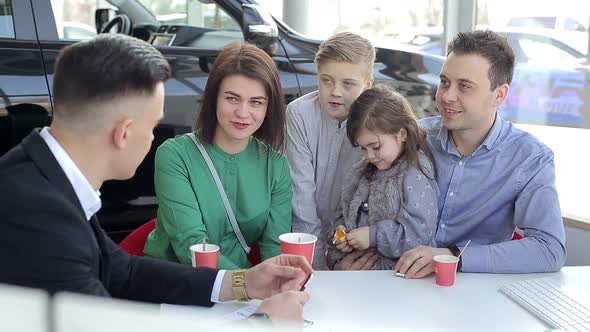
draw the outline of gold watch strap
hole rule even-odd
[[[248,297],[245,286],[245,274],[246,270],[237,270],[233,271],[232,278],[232,286],[234,298],[239,301],[246,301],[250,300]]]

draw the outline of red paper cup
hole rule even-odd
[[[317,237],[311,234],[303,233],[286,233],[279,236],[281,251],[282,254],[287,254],[300,255],[305,257],[308,261],[310,265],[312,264]]]
[[[216,269],[220,250],[219,246],[212,244],[205,244],[205,248],[203,250],[203,244],[195,244],[190,247],[192,259],[192,267],[206,267]]]
[[[436,284],[440,286],[453,286],[454,284],[457,267],[459,259],[455,256],[451,255],[438,255],[433,257],[434,263],[434,268],[436,275]]]

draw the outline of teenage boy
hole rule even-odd
[[[316,244],[313,262],[314,267],[321,268],[326,266],[325,253],[332,213],[338,201],[343,173],[356,161],[360,158],[360,152],[354,150],[346,138],[346,121],[352,102],[365,90],[373,85],[373,69],[375,58],[375,49],[367,39],[350,32],[343,32],[334,35],[321,44],[315,58],[318,69],[318,90],[303,96],[289,104],[287,108],[287,141],[286,150],[290,167],[293,185],[293,197],[292,201],[293,213],[292,227],[294,232],[310,233],[318,237]],[[374,259],[371,253],[366,258]]]

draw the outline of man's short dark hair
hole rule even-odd
[[[73,112],[83,109],[85,105],[109,101],[115,98],[128,95],[152,94],[157,84],[166,80],[170,77],[170,68],[168,63],[161,53],[151,45],[139,39],[120,34],[102,34],[93,39],[73,44],[62,49],[56,61],[53,85],[53,95],[56,112],[60,114]]]
[[[448,45],[447,52],[447,56],[452,52],[456,54],[463,55],[475,54],[483,57],[489,62],[490,66],[488,73],[492,91],[503,83],[511,84],[515,62],[515,56],[513,51],[506,38],[493,31],[487,30],[479,30],[471,32],[463,32],[458,34]]]

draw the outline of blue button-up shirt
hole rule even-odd
[[[443,125],[440,116],[420,120],[420,124],[427,130],[427,139],[435,160],[440,191],[439,206],[439,222],[435,239],[438,246],[443,248],[455,243],[460,249],[469,239],[473,241],[462,255],[462,272],[510,273],[525,273],[555,271],[562,267],[566,257],[564,228],[555,185],[554,156],[552,151],[532,135],[516,128],[497,114],[494,124],[484,141],[470,156],[462,157],[449,139],[449,133]],[[510,241],[516,226],[524,231],[524,240]]]

